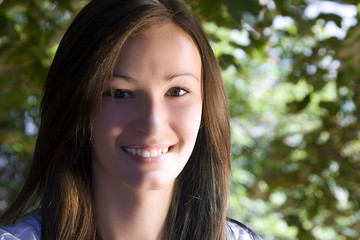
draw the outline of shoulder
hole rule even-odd
[[[22,239],[31,240],[38,240],[40,239],[41,231],[41,217],[39,212],[35,212],[31,214],[30,214],[15,224],[8,226],[0,226],[0,240],[18,240]]]
[[[227,228],[228,236],[228,240],[261,240],[261,238],[254,232],[249,228],[245,225],[233,219],[231,219],[229,218],[227,222]]]

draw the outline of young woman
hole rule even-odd
[[[230,170],[230,139],[227,100],[218,65],[203,31],[191,13],[182,2],[175,0],[93,0],[79,13],[61,41],[46,81],[41,107],[41,123],[32,166],[29,176],[17,199],[0,219],[2,223],[9,226],[0,228],[0,239],[207,239],[259,239],[253,232],[241,224],[226,218],[226,207]]]

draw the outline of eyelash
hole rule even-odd
[[[110,89],[112,90],[108,90],[104,92],[104,96],[109,96],[113,98],[117,98],[119,99],[133,97],[132,93],[130,91],[122,89]],[[126,94],[131,95],[129,96],[123,96]],[[121,96],[116,96],[119,95]]]
[[[183,87],[174,87],[170,89],[169,89],[167,93],[166,94],[167,96],[176,97],[180,97],[187,94],[188,92],[189,94],[189,90]],[[170,92],[173,91],[174,91],[174,90],[178,92],[179,94],[182,90],[184,92],[180,95],[173,96]]]
[[[103,96],[108,96],[113,98],[120,99],[126,98],[133,97],[133,93],[132,95],[131,91],[122,89],[112,89],[104,92]],[[171,88],[167,91],[166,96],[175,97],[180,97],[185,95],[190,92],[189,90],[183,87],[175,87]],[[176,91],[175,94],[176,95],[172,95],[171,91]],[[127,95],[127,96],[124,95],[128,94]]]

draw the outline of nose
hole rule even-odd
[[[162,131],[162,129],[166,126],[167,116],[166,111],[166,107],[163,101],[159,98],[151,96],[146,96],[141,99],[136,106],[137,109],[133,110],[137,112],[136,116],[137,116],[133,124],[135,130],[146,134],[146,135],[150,135],[157,134]]]

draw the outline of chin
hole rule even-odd
[[[149,190],[165,190],[172,189],[174,185],[176,177],[166,177],[162,175],[155,173],[149,173],[147,174],[141,178],[134,179],[126,185],[128,185],[132,188],[142,191]]]

